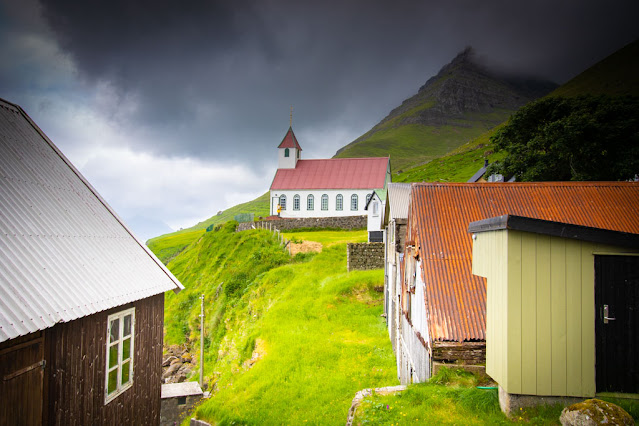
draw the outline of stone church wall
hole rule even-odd
[[[344,216],[342,217],[303,218],[285,218],[266,221],[240,223],[237,228],[237,231],[242,231],[250,229],[263,228],[269,229],[269,227],[283,231],[292,229],[311,228],[335,228],[348,230],[359,229],[365,229],[367,225],[367,216]]]

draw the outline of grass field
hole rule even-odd
[[[368,234],[366,230],[357,230],[355,231],[308,231],[286,232],[282,232],[282,236],[288,240],[297,241],[312,241],[321,243],[323,247],[328,247],[337,244],[352,242],[354,243],[367,242]]]

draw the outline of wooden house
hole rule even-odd
[[[367,201],[364,209],[367,213],[367,222],[368,242],[376,242],[380,243],[384,242],[384,235],[385,231],[383,226],[385,210],[385,206],[387,198],[387,190],[376,190],[367,195]]]
[[[499,383],[501,409],[508,413],[522,406],[542,402],[573,402],[569,397],[590,398],[604,392],[639,394],[639,217],[639,184],[608,184],[583,196],[580,201],[592,207],[574,206],[580,213],[564,214],[564,222],[543,220],[513,215],[504,215],[471,223],[468,230],[473,234],[473,273],[487,278],[487,373]]]
[[[183,286],[127,227],[104,200],[20,107],[0,99],[0,417],[1,424],[52,424],[75,425],[98,424],[159,424],[163,335],[164,291],[179,291]]]
[[[639,232],[638,210],[639,186],[635,183],[550,182],[546,183],[432,183],[412,184],[406,241],[403,259],[403,276],[401,292],[398,297],[402,312],[398,332],[407,343],[398,347],[405,371],[403,375],[413,381],[425,381],[439,364],[484,365],[486,355],[487,331],[486,279],[472,274],[472,237],[467,231],[469,223],[507,214],[563,223],[632,233]],[[487,373],[494,373],[493,367],[501,362],[498,358],[494,364],[487,363]],[[490,258],[497,261],[504,258],[496,254]]]

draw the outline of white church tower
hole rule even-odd
[[[291,110],[291,116],[289,129],[278,147],[278,169],[295,169],[297,162],[301,157],[301,152],[302,150],[296,138],[292,129],[292,107]]]

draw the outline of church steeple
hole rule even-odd
[[[290,126],[282,141],[278,147],[278,168],[295,168],[298,160],[301,158],[301,153],[302,149],[299,144],[292,129],[292,106],[291,111]]]

